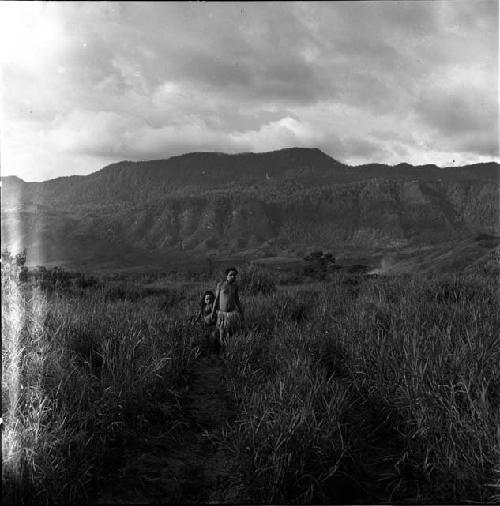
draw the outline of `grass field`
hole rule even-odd
[[[227,343],[225,355],[226,384],[238,412],[235,420],[217,435],[217,444],[227,452],[243,479],[252,503],[398,503],[496,502],[500,501],[500,323],[497,279],[478,274],[423,277],[416,276],[368,277],[335,273],[323,282],[284,285],[276,291],[271,275],[255,267],[242,273],[242,298],[246,311],[246,328]],[[109,479],[108,475],[151,424],[161,424],[167,431],[182,432],[182,404],[191,371],[203,352],[203,331],[192,321],[200,295],[214,283],[164,284],[160,281],[106,280],[81,289],[70,286],[53,291],[17,282],[15,272],[2,265],[2,318],[3,500],[9,503],[42,504],[86,501]]]

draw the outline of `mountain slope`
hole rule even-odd
[[[144,162],[118,162],[88,176],[75,176],[39,183],[25,183],[17,178],[2,178],[2,243],[13,251],[27,247],[32,263],[71,262],[162,265],[185,255],[223,255],[243,253],[259,256],[301,251],[308,248],[398,248],[462,239],[476,233],[498,234],[498,163],[454,168],[372,165],[355,167],[345,166],[316,149],[295,148],[268,153],[229,155],[218,153],[193,153],[164,160]]]
[[[394,167],[378,164],[349,167],[337,161],[316,148],[290,148],[266,153],[247,153],[231,155],[220,153],[192,153],[161,160],[138,162],[121,162],[110,165],[88,176],[70,176],[39,183],[25,183],[18,178],[3,178],[4,189],[3,196],[5,206],[26,203],[50,205],[106,205],[114,203],[151,201],[175,193],[186,194],[204,189],[239,187],[245,188],[253,184],[269,186],[287,181],[298,182],[308,186],[320,186],[326,184],[344,183],[377,178],[412,180],[479,180],[498,181],[498,163],[480,164],[454,168],[440,168],[430,165],[416,167],[406,164],[401,164]]]

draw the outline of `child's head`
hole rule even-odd
[[[208,290],[204,292],[203,301],[204,304],[208,304],[212,303],[215,299],[215,295],[212,291]]]
[[[226,269],[225,273],[226,275],[226,279],[228,283],[234,283],[236,279],[236,277],[238,273],[237,269],[233,267]]]

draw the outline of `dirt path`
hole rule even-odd
[[[167,433],[160,427],[152,428],[139,452],[127,463],[112,488],[98,498],[96,504],[149,504],[170,502],[175,503],[237,503],[248,502],[242,486],[231,469],[231,463],[223,448],[217,445],[215,438],[230,423],[234,416],[224,381],[225,366],[222,360],[213,354],[198,357],[193,369],[191,381],[183,409],[183,418],[187,422],[182,426],[174,429],[175,434]]]

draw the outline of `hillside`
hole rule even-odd
[[[2,245],[14,251],[26,247],[32,263],[110,264],[133,265],[167,265],[176,259],[209,255],[222,257],[237,254],[259,257],[282,254],[299,255],[313,247],[336,250],[340,248],[383,249],[399,249],[462,239],[480,233],[496,235],[498,231],[498,164],[482,164],[457,168],[419,167],[403,164],[394,167],[383,165],[346,166],[316,149],[297,148],[257,154],[192,153],[164,160],[116,163],[88,176],[72,176],[39,183],[26,183],[17,178],[2,178]]]

